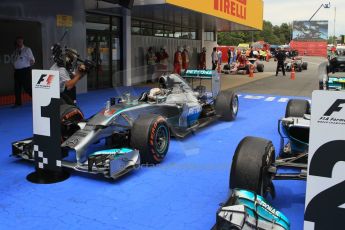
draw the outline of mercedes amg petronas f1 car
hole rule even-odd
[[[274,199],[275,191],[272,180],[305,180],[307,177],[307,169],[310,123],[310,103],[306,100],[293,99],[288,102],[286,109],[285,117],[279,120],[278,125],[278,130],[281,137],[281,143],[279,156],[275,158],[275,150],[271,141],[262,138],[254,137],[245,137],[238,145],[233,158],[231,170],[230,189],[239,188],[253,191],[260,195],[266,196],[269,192]],[[294,169],[294,172],[280,173],[279,170],[285,168]]]
[[[329,64],[328,62],[324,62],[322,63],[321,63],[318,70],[319,80],[319,89],[322,90],[345,90],[345,72],[339,72],[341,71],[334,73],[335,74],[329,72]]]
[[[290,222],[283,214],[268,204],[264,197],[270,193],[273,198],[276,196],[273,183],[273,179],[284,180],[305,180],[307,175],[307,159],[309,140],[310,114],[310,106],[309,101],[293,99],[288,102],[285,113],[285,117],[279,120],[278,125],[278,129],[281,139],[280,154],[276,159],[275,154],[275,150],[271,141],[261,138],[248,136],[241,140],[234,154],[231,167],[229,184],[232,194],[226,202],[222,204],[217,213],[217,222],[214,229],[280,229],[285,230],[290,229]],[[279,170],[283,168],[288,168],[297,170],[297,172],[289,173],[280,173]]]
[[[238,230],[242,229],[247,230],[254,230],[258,229],[271,230],[286,230],[290,229],[290,223],[287,217],[279,211],[273,207],[261,196],[253,192],[247,190],[239,189],[233,189],[231,195],[224,204],[221,204],[221,206],[218,210],[216,216],[216,223],[212,229],[213,230]]]
[[[185,77],[191,79],[199,79],[200,84],[195,89],[183,78],[175,74],[164,75],[159,80],[160,86],[142,94],[139,99],[134,99],[128,94],[120,98],[113,98],[107,102],[107,106],[86,120],[78,107],[63,104],[60,109],[61,119],[62,142],[61,147],[65,157],[61,166],[79,171],[96,174],[102,174],[106,177],[115,179],[130,171],[141,163],[150,164],[156,164],[162,162],[168,152],[170,136],[183,138],[190,133],[210,123],[219,119],[231,121],[236,118],[239,104],[237,95],[231,91],[220,91],[220,75],[214,71],[198,71],[188,70]],[[12,156],[34,161],[32,138],[20,141],[12,143]],[[95,143],[104,143],[106,147],[94,153],[89,153],[89,147]],[[202,79],[211,79],[212,91],[208,92],[205,86],[201,85]]]

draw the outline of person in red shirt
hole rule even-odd
[[[188,69],[190,60],[189,59],[189,48],[188,46],[184,46],[184,49],[182,53],[182,68],[185,72]]]
[[[157,60],[159,63],[158,69],[161,71],[167,71],[168,69],[168,62],[169,56],[166,50],[167,50],[166,47],[162,47],[160,50],[160,51],[157,55]]]
[[[182,51],[183,51],[182,47],[178,47],[177,51],[175,52],[174,59],[174,73],[176,73],[180,75],[181,75],[182,63]]]
[[[201,69],[205,70],[206,68],[206,47],[203,47],[202,51],[199,56],[199,69]]]

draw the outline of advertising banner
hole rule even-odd
[[[59,171],[61,167],[61,137],[60,114],[60,98],[59,75],[59,71],[43,70],[32,70],[32,95],[33,117],[33,121],[34,147],[33,145],[36,169],[55,171]]]
[[[166,0],[166,3],[174,5],[181,7],[213,16],[244,25],[255,29],[262,30],[263,24],[263,0],[200,0]]]
[[[327,57],[327,41],[298,41],[294,40],[296,41],[291,41],[290,44],[291,48],[297,50],[300,56],[301,55],[312,56]]]
[[[312,105],[310,134],[308,164],[308,169],[305,216],[304,230],[321,229],[340,229],[344,226],[345,212],[345,176],[344,172],[345,168],[345,92],[327,91],[314,91],[312,97]]]
[[[293,21],[293,40],[327,40],[328,38],[328,21]]]

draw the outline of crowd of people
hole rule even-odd
[[[147,73],[147,82],[152,82],[154,77],[154,72],[159,72],[163,73],[169,71],[169,55],[165,46],[161,47],[159,52],[154,52],[154,47],[149,47],[147,51],[146,57]],[[174,54],[173,59],[173,72],[180,75],[189,68],[190,63],[191,55],[190,47],[186,45],[182,46],[178,46]],[[206,55],[206,50],[204,47],[199,56],[199,66],[198,68],[202,69],[206,69],[206,60],[205,53]]]

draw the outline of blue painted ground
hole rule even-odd
[[[233,122],[219,122],[199,131],[183,140],[172,140],[166,160],[159,166],[152,168],[142,168],[137,170],[117,181],[110,181],[98,176],[93,176],[72,172],[70,179],[61,183],[50,185],[38,185],[27,182],[25,176],[33,171],[33,165],[9,157],[11,150],[10,142],[31,136],[32,126],[31,103],[17,109],[6,107],[0,107],[0,217],[1,229],[11,229],[20,227],[20,229],[172,229],[210,229],[215,221],[215,214],[219,204],[226,199],[228,192],[229,169],[234,151],[240,140],[247,135],[257,136],[271,139],[278,150],[279,144],[279,139],[277,131],[277,120],[284,115],[286,103],[282,96],[270,96],[272,101],[265,101],[269,95],[253,97],[243,93],[240,98],[240,108],[237,120]],[[302,229],[303,221],[305,190],[305,181],[275,181],[277,193],[277,198],[271,202],[274,206],[282,211],[290,220],[294,230]],[[79,95],[79,105],[88,117],[100,109],[105,103],[106,98],[127,91],[127,88],[121,88],[116,91],[112,90],[100,91]]]

